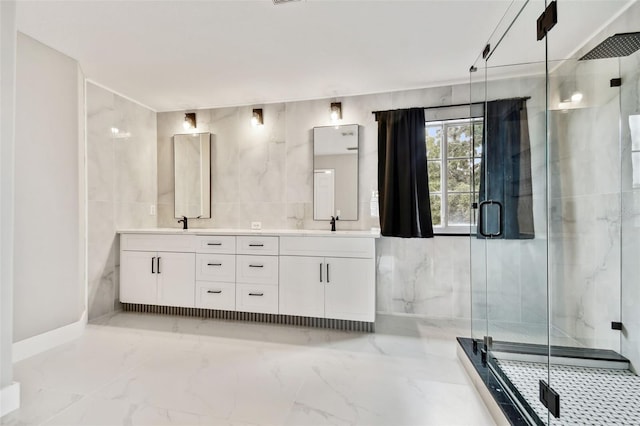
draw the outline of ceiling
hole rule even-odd
[[[524,2],[520,0],[424,0],[420,1],[310,0],[274,5],[272,0],[180,1],[40,1],[24,0],[18,2],[17,17],[20,31],[78,60],[86,77],[159,111],[256,104],[354,95],[425,87],[468,81],[468,70],[488,39],[498,39],[493,31],[504,16],[502,29]],[[558,20],[567,19],[563,36],[554,39],[555,55],[568,55],[590,38],[596,30],[628,4],[630,0],[561,0],[565,15]],[[542,0],[530,0],[536,13],[528,18],[529,26],[510,33],[509,44],[521,61],[536,57],[535,16],[544,9]]]

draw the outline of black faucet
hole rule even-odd
[[[339,218],[338,216],[331,216],[331,223],[330,221],[331,227],[331,231],[334,232],[336,231],[336,221],[340,219]]]
[[[186,216],[182,216],[182,219],[178,220],[178,223],[182,223],[183,225],[183,230],[187,230],[188,228],[188,220]]]

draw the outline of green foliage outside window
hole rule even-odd
[[[426,140],[428,175],[433,226],[442,227],[451,227],[460,226],[467,227],[475,222],[470,204],[478,201],[479,180],[483,125],[481,120],[459,120],[455,121],[433,122],[426,123]]]

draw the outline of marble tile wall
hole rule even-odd
[[[544,78],[531,77],[490,82],[494,98],[533,96],[528,102],[534,181],[534,213],[537,239],[528,241],[494,241],[488,248],[489,262],[485,261],[484,242],[471,241],[463,237],[439,237],[427,240],[381,238],[377,243],[377,307],[379,312],[447,318],[471,318],[470,264],[473,258],[474,290],[474,318],[486,319],[487,315],[497,324],[544,324],[546,320],[546,275],[540,273],[546,263],[546,206],[545,202],[546,166],[544,131]],[[263,105],[265,125],[261,128],[252,128],[249,123],[252,107],[197,110],[198,131],[212,132],[212,219],[190,220],[191,227],[248,228],[252,221],[261,221],[264,228],[325,229],[329,224],[312,220],[312,127],[329,125],[329,99]],[[341,98],[344,124],[360,124],[359,181],[360,204],[359,221],[339,221],[337,229],[368,229],[379,226],[378,218],[370,216],[370,193],[377,188],[377,126],[372,111],[417,106],[434,106],[469,102],[470,91],[468,84],[407,91]],[[183,132],[184,111],[158,113],[158,227],[179,227],[173,215],[173,180],[172,135]],[[484,274],[489,266],[490,286],[485,288]]]
[[[551,114],[550,167],[550,270],[552,298],[552,322],[584,346],[613,349],[628,357],[637,372],[640,365],[640,327],[637,254],[639,248],[637,188],[633,188],[631,153],[632,133],[628,118],[640,111],[638,66],[640,55],[636,54],[629,57],[579,62],[569,61],[553,72],[551,82],[552,106],[567,88],[580,90],[584,95],[580,108],[563,113],[560,108]],[[588,43],[575,57],[579,57],[611,34],[636,31],[640,13],[640,4],[635,4]],[[609,88],[609,79],[622,76],[622,88]],[[623,321],[623,332],[611,330],[610,321]]]
[[[245,107],[197,110],[197,131],[212,132],[212,219],[191,219],[190,227],[249,228],[252,221],[261,221],[263,229],[328,229],[328,222],[313,220],[312,166],[312,127],[330,125],[329,100],[306,101],[264,105],[264,126],[255,128],[250,125],[251,107]],[[468,318],[470,302],[469,277],[469,238],[439,237],[431,240],[382,238],[378,241],[377,308],[381,312],[448,318]],[[360,124],[359,177],[359,219],[355,221],[338,221],[338,229],[369,229],[380,226],[378,218],[371,215],[370,204],[371,194],[377,187],[377,126],[372,111],[378,110],[469,102],[469,89],[467,85],[461,85],[372,95],[341,98],[344,124]],[[179,227],[174,215],[174,197],[172,136],[183,132],[184,111],[158,113],[158,227]]]
[[[94,84],[88,82],[86,92],[87,118],[88,254],[88,316],[92,319],[114,311],[118,307],[119,249],[115,231],[120,228],[156,227],[157,217],[150,214],[150,206],[157,204],[157,157],[156,113]],[[119,129],[115,135],[112,129]]]
[[[550,227],[549,250],[549,267],[552,325],[577,341],[579,345],[620,351],[620,332],[611,330],[611,321],[619,321],[621,317],[620,303],[621,299],[620,272],[621,253],[620,132],[620,89],[609,87],[608,81],[619,76],[619,62],[617,58],[592,61],[567,61],[550,76],[550,104],[553,111],[550,115],[549,168],[549,213]],[[576,90],[583,94],[583,101],[566,108],[558,105]]]

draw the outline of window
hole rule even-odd
[[[482,118],[426,122],[426,140],[429,189],[433,224],[435,234],[454,233],[469,234],[469,225],[474,226],[476,222],[476,211],[470,207],[473,202],[477,203],[480,180],[480,168],[482,144],[483,124]]]

